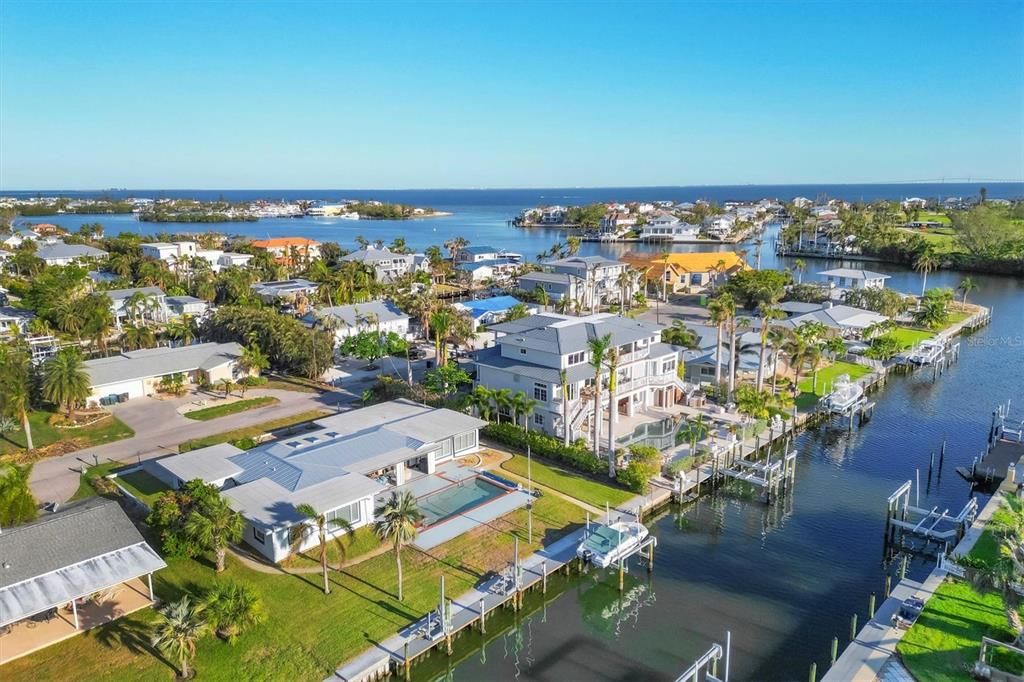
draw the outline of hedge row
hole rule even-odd
[[[538,432],[532,431],[527,434],[521,427],[508,423],[489,424],[482,429],[482,435],[508,446],[525,451],[528,439],[533,454],[543,456],[588,474],[598,474],[606,471],[608,463],[598,458],[581,442],[573,443],[567,446],[560,439]]]

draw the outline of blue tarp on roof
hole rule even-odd
[[[478,317],[489,312],[503,312],[520,303],[518,299],[512,296],[504,295],[483,299],[461,302],[468,309],[473,317]]]

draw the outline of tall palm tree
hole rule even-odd
[[[771,328],[768,333],[768,339],[772,348],[772,378],[771,391],[773,395],[776,390],[778,359],[783,349],[783,346],[788,337],[784,329],[776,328]]]
[[[594,371],[594,379],[593,392],[594,396],[593,415],[593,448],[595,457],[599,457],[599,448],[601,412],[600,406],[602,375],[604,368],[606,355],[611,345],[611,334],[606,334],[605,337],[589,339],[588,344],[590,352],[590,364]]]
[[[788,338],[783,351],[788,355],[790,365],[794,370],[794,381],[793,386],[797,391],[801,375],[802,369],[806,361],[807,357],[808,344],[802,335],[792,334]]]
[[[724,325],[729,319],[735,307],[731,294],[725,293],[709,302],[708,307],[711,323],[716,326],[716,349],[715,382],[716,390],[721,386],[722,380],[721,373],[722,363],[723,329]]]
[[[382,541],[389,541],[393,544],[396,562],[398,583],[397,598],[399,602],[403,601],[403,581],[401,557],[401,546],[412,541],[417,537],[417,527],[423,516],[412,493],[408,491],[402,492],[392,492],[390,498],[375,508],[374,516],[374,528],[377,535]]]
[[[86,400],[91,392],[91,380],[84,366],[80,353],[76,347],[69,347],[59,351],[44,364],[42,388],[44,397],[48,400],[65,408],[68,418],[72,417],[75,405]]]
[[[927,275],[938,267],[939,261],[933,249],[929,246],[922,250],[914,261],[913,268],[922,275],[922,291],[921,296],[924,297],[927,285]]]
[[[497,423],[501,424],[501,417],[502,409],[507,410],[511,415],[513,397],[510,389],[504,388],[491,391],[495,405],[496,413],[496,419]]]
[[[189,678],[189,662],[195,655],[197,641],[208,633],[209,625],[203,615],[202,605],[193,605],[187,595],[178,601],[170,603],[157,610],[158,616],[154,626],[151,642],[153,646],[179,661],[181,679]]]
[[[259,346],[252,342],[248,345],[243,347],[241,355],[237,362],[238,367],[248,374],[254,372],[258,375],[270,367],[270,361],[266,354],[261,350]]]
[[[266,613],[260,594],[249,584],[229,580],[216,582],[205,595],[202,604],[206,620],[218,635],[231,642],[245,629],[262,624],[266,619]]]
[[[962,305],[967,305],[967,298],[970,293],[978,288],[978,286],[972,278],[968,277],[964,277],[960,282],[957,290],[963,293]]]
[[[662,282],[662,299],[667,302],[667,286],[669,275],[669,266],[670,252],[666,250],[661,253],[661,258],[663,263]]]
[[[322,571],[324,594],[330,594],[327,555],[329,534],[333,532],[333,540],[339,552],[339,568],[342,563],[346,552],[346,541],[351,541],[352,526],[349,521],[337,517],[329,518],[326,514],[317,512],[312,505],[305,503],[297,505],[296,510],[304,519],[303,523],[292,526],[290,532],[290,538],[293,552],[299,552],[304,541],[314,533],[319,540],[318,555]]]
[[[30,373],[31,363],[27,350],[21,346],[14,347],[0,344],[0,406],[4,414],[20,419],[26,438],[26,446],[29,451],[34,449],[29,416],[31,405]]]
[[[224,572],[227,544],[241,540],[245,522],[241,515],[230,507],[225,498],[218,495],[205,501],[191,512],[185,524],[185,532],[207,549],[214,552],[216,561],[216,572]]]
[[[805,261],[802,259],[795,259],[793,267],[797,273],[798,277],[798,284],[802,284],[802,274],[806,271],[807,267]]]
[[[478,383],[470,394],[470,404],[475,408],[480,418],[489,421],[493,413],[492,407],[494,396],[494,391],[488,387]]]
[[[433,312],[430,317],[430,324],[433,330],[435,343],[436,363],[438,367],[447,365],[446,341],[453,322],[451,313],[446,306]]]
[[[16,525],[34,519],[38,514],[37,503],[31,491],[29,480],[33,464],[24,464],[10,463],[0,465],[0,527],[6,527]]]
[[[172,320],[167,323],[165,327],[165,332],[168,338],[180,342],[183,346],[192,344],[196,337],[196,326],[192,316],[186,314],[177,319]]]
[[[534,288],[533,293],[536,300],[542,307],[543,311],[547,312],[547,307],[550,302],[550,297],[546,289],[541,284],[537,284]]]
[[[563,441],[565,446],[569,446],[570,438],[569,412],[568,379],[567,370],[561,369],[559,372],[559,379],[561,387],[562,408],[563,436]]]
[[[627,267],[617,276],[616,283],[620,291],[620,311],[624,312],[628,310],[630,301],[630,289],[634,280],[633,274]]]
[[[144,325],[128,324],[124,326],[121,340],[123,345],[130,350],[136,350],[153,347],[156,343],[156,338],[152,328]]]
[[[615,437],[615,425],[617,418],[617,402],[618,398],[616,393],[619,358],[618,347],[613,346],[608,349],[606,364],[609,372],[608,389],[608,408],[609,412],[608,419],[608,472],[609,478],[615,478],[616,472]]]
[[[758,391],[761,391],[763,384],[763,369],[765,361],[765,355],[769,339],[771,321],[783,318],[785,314],[776,306],[765,303],[760,306],[761,327],[760,330],[760,344],[759,365],[757,370],[756,387]]]

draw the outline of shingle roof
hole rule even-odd
[[[61,510],[22,525],[3,529],[0,540],[0,588],[47,573],[142,542],[143,538],[122,510],[116,501],[103,498],[94,498],[67,505]]]
[[[91,386],[97,387],[117,382],[193,371],[198,369],[209,370],[241,357],[242,349],[238,343],[208,343],[172,348],[147,349],[121,353],[120,355],[86,361],[83,365],[90,376]]]

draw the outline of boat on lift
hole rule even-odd
[[[649,534],[648,529],[640,522],[618,521],[608,525],[600,524],[590,530],[577,549],[577,556],[589,563],[600,568],[606,568],[614,565],[621,559],[627,557],[642,544]]]
[[[923,366],[932,364],[940,358],[945,349],[945,345],[939,338],[922,340],[910,353],[907,358],[907,361],[912,364]]]
[[[823,399],[823,405],[833,412],[844,413],[866,402],[863,386],[850,380],[849,375],[843,374],[837,376],[831,392]]]

